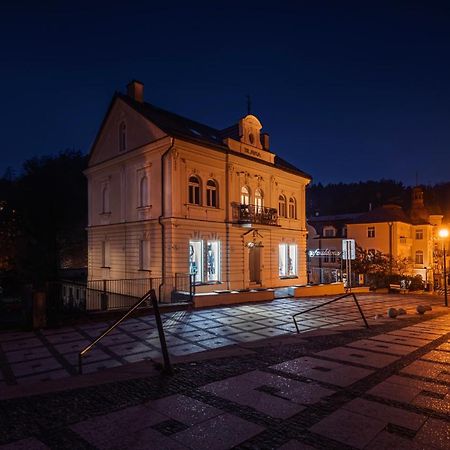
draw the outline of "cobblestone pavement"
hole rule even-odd
[[[273,302],[162,314],[170,353],[175,356],[186,355],[230,345],[240,345],[275,336],[290,334],[295,331],[291,314],[305,310],[328,299],[277,299]],[[0,390],[10,385],[60,379],[77,374],[77,353],[109,326],[107,322],[31,332],[0,332]],[[83,372],[90,373],[132,362],[160,358],[159,338],[153,316],[129,319],[107,337],[84,359]],[[304,332],[320,328],[334,328],[348,324],[363,325],[351,297],[301,316],[300,330]],[[392,295],[360,295],[359,299],[366,316],[372,319],[377,313],[385,316],[388,306],[403,307],[411,314],[419,303],[436,305],[443,303],[439,297]]]
[[[283,337],[247,344],[247,352],[236,356],[216,358],[213,353],[210,359],[176,364],[174,376],[157,375],[46,394],[0,401],[0,450],[21,449],[227,449],[231,448],[246,449],[450,449],[450,315],[447,309],[436,307],[433,312],[422,316],[410,314],[401,320],[378,322],[369,329],[342,330],[336,334],[308,335],[295,339]]]

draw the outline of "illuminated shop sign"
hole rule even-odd
[[[309,250],[308,253],[309,257],[320,257],[331,256],[340,257],[342,252],[338,250],[325,248],[327,249],[319,249]]]

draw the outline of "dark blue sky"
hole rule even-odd
[[[51,2],[16,2],[0,6],[0,80],[2,88],[0,176],[9,165],[18,171],[24,159],[69,148],[88,151],[114,91],[123,90],[130,79],[137,78],[144,82],[146,101],[219,128],[229,126],[246,113],[246,94],[251,93],[254,114],[259,117],[270,136],[272,150],[311,174],[315,181],[328,182],[391,178],[412,184],[417,170],[422,184],[450,180],[450,8],[447,2],[343,1],[283,2],[216,2],[151,3],[115,2],[66,2]]]

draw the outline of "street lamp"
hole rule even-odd
[[[443,244],[443,262],[444,284],[444,290],[445,306],[448,307],[447,286],[446,262],[446,248],[445,244],[447,239],[449,235],[449,231],[447,228],[443,228],[439,230],[439,236],[442,240]]]

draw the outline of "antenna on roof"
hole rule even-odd
[[[247,94],[246,99],[247,97],[247,114],[250,115],[251,113],[251,99],[250,94]]]

